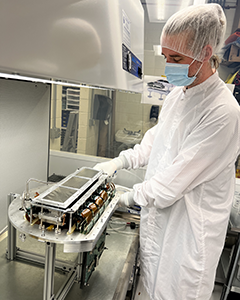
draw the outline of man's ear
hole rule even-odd
[[[209,61],[209,60],[212,56],[213,55],[212,46],[208,45],[206,45],[203,49],[203,62]]]

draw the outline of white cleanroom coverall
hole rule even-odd
[[[238,104],[233,96],[216,72],[204,82],[190,89],[184,91],[183,87],[176,87],[166,98],[159,117],[159,123],[148,131],[140,144],[131,149],[121,152],[127,159],[132,169],[148,165],[144,183],[134,185],[134,201],[142,206],[140,233],[141,267],[144,284],[151,298],[155,300],[208,300],[212,292],[217,264],[223,247],[234,193],[235,177],[235,168],[234,164],[239,153],[240,137],[240,112]]]

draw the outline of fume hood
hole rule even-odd
[[[53,0],[30,1],[32,0],[14,1],[1,0],[0,21],[0,37],[1,43],[0,72],[34,77],[76,83],[81,83],[111,88],[138,92],[142,90],[142,78],[144,43],[144,14],[142,6],[139,0]]]

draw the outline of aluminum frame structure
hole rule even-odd
[[[21,259],[40,264],[45,266],[43,296],[43,300],[64,300],[75,281],[81,286],[81,278],[83,262],[83,252],[91,251],[94,247],[99,238],[105,229],[112,214],[115,210],[119,199],[119,194],[116,194],[109,205],[104,212],[89,234],[86,235],[74,232],[71,236],[67,235],[67,231],[63,230],[61,234],[57,234],[53,231],[46,232],[46,235],[41,231],[33,226],[26,220],[24,219],[22,210],[18,210],[21,208],[21,202],[20,195],[16,194],[9,194],[8,197],[9,210],[8,233],[8,249],[6,253],[6,256],[8,260]],[[30,235],[45,243],[45,256],[30,252],[23,251],[16,247],[16,233],[17,229],[21,232],[20,237],[24,240],[26,235]],[[64,252],[77,252],[78,254],[76,261],[71,263],[56,259],[56,244],[64,244]],[[61,270],[69,273],[67,278],[55,296],[54,293],[54,275],[55,269]]]

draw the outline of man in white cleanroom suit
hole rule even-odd
[[[234,193],[235,173],[235,162],[239,152],[240,140],[240,110],[237,102],[217,73],[217,62],[214,54],[221,48],[226,26],[226,20],[221,7],[215,3],[189,7],[173,15],[165,24],[161,37],[162,52],[166,59],[165,73],[169,82],[177,86],[166,98],[161,111],[158,124],[146,132],[141,144],[120,153],[119,157],[108,162],[99,164],[95,167],[102,170],[110,175],[122,168],[134,169],[148,165],[144,182],[133,186],[133,192],[125,193],[120,199],[120,205],[130,206],[135,203],[141,206],[140,246],[141,254],[141,268],[144,285],[151,300],[208,300],[212,294],[217,264],[223,247]]]

